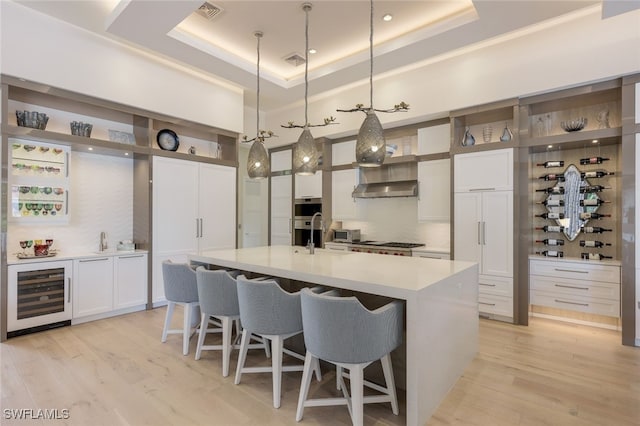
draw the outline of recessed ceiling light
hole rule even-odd
[[[393,18],[394,17],[390,14],[385,14],[382,19],[387,22],[392,20]]]
[[[125,152],[124,155],[127,156],[130,154],[127,152]]]
[[[313,54],[317,53],[317,50],[313,48],[312,48],[310,49],[309,50],[309,54]]]
[[[597,141],[599,140],[596,139],[592,140],[593,145],[594,144],[597,144],[599,142]]]
[[[89,147],[88,150],[91,151],[94,149],[91,147]]]
[[[553,145],[548,145],[548,149],[554,148],[553,147]]]

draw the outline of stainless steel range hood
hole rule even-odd
[[[351,195],[356,198],[380,198],[403,197],[414,197],[418,196],[417,164],[414,157],[413,161],[393,162],[389,162],[379,167],[373,168],[360,168],[360,182]]]

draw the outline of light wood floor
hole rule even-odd
[[[181,338],[172,335],[166,344],[159,343],[165,308],[14,338],[0,345],[1,377],[0,424],[111,425],[270,425],[295,424],[295,411],[301,373],[284,373],[282,408],[271,407],[271,379],[269,374],[244,374],[240,386],[233,385],[236,352],[232,359],[230,377],[222,378],[220,351],[204,352],[201,361],[194,361],[195,342],[193,338],[189,356],[181,356]],[[553,322],[535,318],[529,327],[519,327],[481,319],[479,352],[428,424],[435,425],[640,425],[640,349],[621,346],[618,332]],[[302,424],[351,424],[345,407],[306,408]],[[66,420],[15,421],[7,419],[4,410],[18,408],[69,410],[70,418]],[[365,406],[365,424],[404,424],[406,418],[393,416],[386,403]],[[314,383],[316,395],[333,393],[333,372],[326,372],[322,385]],[[251,363],[263,362],[264,352],[250,351]],[[178,321],[182,312],[177,310]]]

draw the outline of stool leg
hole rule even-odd
[[[308,350],[305,356],[305,360],[301,384],[299,397],[296,415],[296,421],[301,421],[303,417],[304,405],[307,398],[311,380],[312,375],[311,371],[312,369],[312,365],[316,360],[319,364],[319,360],[312,355]]]
[[[391,398],[391,402],[392,410],[393,414],[398,415],[399,413],[395,383],[392,367],[391,359],[389,353],[383,357],[381,359],[382,366],[386,384],[387,390]]]
[[[342,367],[338,366],[336,366],[336,388],[337,390],[341,390],[341,379],[343,371]]]
[[[275,336],[271,339],[272,347],[272,369],[273,391],[273,404],[274,408],[279,408],[281,401],[281,387],[282,367],[283,345],[283,340],[281,336]]]
[[[162,335],[161,342],[166,342],[169,329],[175,306],[174,302],[169,301],[167,307],[167,309],[165,317],[165,321]]]
[[[201,313],[200,333],[199,333],[196,352],[195,356],[195,360],[199,360],[201,357],[202,348],[206,334],[208,323],[208,317],[205,313]]]
[[[227,377],[229,374],[229,368],[231,351],[231,347],[232,321],[229,317],[222,317],[222,325],[223,355],[223,377]]]
[[[187,303],[184,306],[183,332],[183,355],[187,355],[189,351],[189,343],[191,327],[191,315],[192,309],[191,304]]]
[[[355,365],[350,371],[350,383],[352,407],[352,421],[354,426],[363,426],[363,365]]]
[[[242,333],[241,345],[240,348],[238,361],[236,369],[235,381],[233,382],[237,385],[240,383],[242,371],[246,360],[248,345],[250,333],[247,329],[244,329]]]

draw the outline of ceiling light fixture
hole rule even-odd
[[[360,128],[357,138],[356,147],[356,161],[360,167],[375,167],[383,164],[386,153],[386,143],[382,126],[375,112],[383,112],[387,113],[396,112],[407,112],[410,106],[404,102],[401,102],[390,109],[385,110],[373,109],[373,33],[374,29],[373,22],[374,13],[373,0],[370,0],[370,29],[369,44],[370,50],[370,72],[369,76],[370,90],[370,105],[367,109],[361,104],[357,104],[355,108],[347,110],[338,109],[339,112],[351,112],[360,111],[365,112],[366,117]]]
[[[325,118],[323,124],[319,125],[315,125],[309,124],[308,117],[308,54],[310,53],[309,46],[309,12],[312,8],[312,3],[304,3],[302,7],[305,13],[305,96],[304,94],[305,106],[304,125],[297,125],[290,121],[286,126],[282,125],[283,128],[302,128],[303,131],[298,140],[293,146],[293,156],[292,163],[293,172],[297,175],[314,175],[317,170],[320,156],[316,147],[315,141],[309,129],[311,127],[325,126],[331,124],[336,124],[334,117]]]
[[[382,21],[388,22],[392,20],[393,18],[394,17],[390,14],[385,14],[382,19],[384,20]]]
[[[246,134],[244,137],[244,142],[253,142],[248,155],[247,164],[247,170],[249,178],[254,179],[261,179],[269,177],[270,171],[269,157],[264,145],[264,140],[271,137],[275,136],[272,131],[259,130],[260,100],[260,39],[264,36],[260,30],[253,33],[257,40],[257,85],[256,116],[256,135],[253,139],[247,140]]]
[[[309,48],[309,53],[312,54],[316,54],[317,52],[317,50],[313,48],[311,48],[310,50]]]

